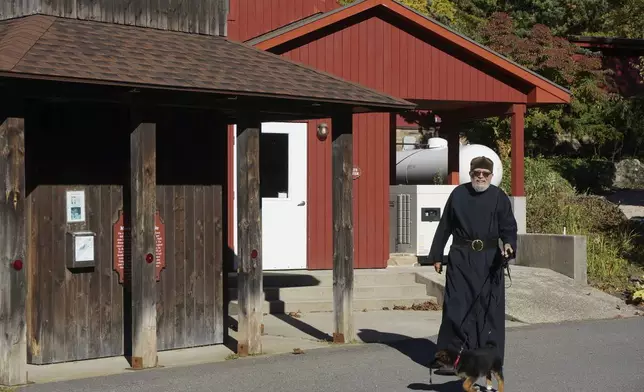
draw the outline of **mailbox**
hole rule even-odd
[[[67,268],[71,270],[90,268],[95,267],[96,261],[95,239],[96,235],[94,232],[88,231],[80,231],[76,232],[67,232],[66,239]]]

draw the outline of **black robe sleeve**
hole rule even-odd
[[[439,262],[443,263],[443,252],[447,242],[452,232],[452,226],[453,222],[452,217],[452,199],[453,193],[448,198],[443,210],[443,214],[440,220],[435,234],[433,240],[428,257],[428,261],[432,263]]]
[[[499,235],[504,244],[510,244],[516,253],[517,247],[517,224],[511,205],[509,198],[503,191],[500,196],[501,200],[499,201],[498,218],[498,229]]]

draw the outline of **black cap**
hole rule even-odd
[[[479,156],[471,160],[470,171],[472,171],[476,169],[483,169],[488,170],[493,173],[493,167],[494,165],[492,160],[484,156]]]

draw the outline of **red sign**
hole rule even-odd
[[[126,248],[127,248],[128,256],[129,259],[131,253],[131,249],[129,245],[129,229],[124,228],[124,220],[122,211],[119,211],[119,216],[113,227],[113,269],[119,274],[119,283],[124,283],[125,257]],[[126,247],[126,240],[125,231],[128,231],[127,239],[128,241],[128,246]]]
[[[123,283],[125,278],[125,258],[131,259],[131,243],[130,228],[124,227],[123,211],[119,211],[119,217],[113,226],[113,269],[119,274],[119,283]],[[156,281],[160,281],[160,277],[161,271],[166,267],[165,258],[165,227],[158,210],[155,215],[155,275]]]
[[[156,269],[155,274],[157,282],[160,281],[160,277],[161,271],[166,267],[165,258],[165,227],[162,219],[161,219],[159,211],[156,211],[155,216],[155,257],[156,263],[155,265]]]

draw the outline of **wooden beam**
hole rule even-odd
[[[3,177],[0,183],[0,237],[3,245],[0,249],[1,260],[0,265],[0,284],[2,291],[0,298],[0,384],[8,386],[27,384],[26,303],[27,267],[25,245],[25,165],[24,118],[2,118],[0,126],[0,171]]]
[[[239,356],[245,356],[259,354],[263,351],[261,338],[262,332],[263,279],[261,246],[262,242],[261,217],[259,142],[261,123],[251,120],[237,125],[237,189],[236,193],[238,216],[238,309],[238,347],[237,352]]]
[[[156,292],[155,263],[155,222],[156,200],[156,125],[152,123],[140,123],[130,136],[131,170],[131,229],[132,239],[131,266],[132,270],[130,284],[132,299],[132,353],[131,364],[132,368],[137,369],[156,367],[158,363],[157,350]]]
[[[354,261],[353,212],[353,153],[352,114],[346,114],[332,117],[332,206],[333,228],[333,290],[334,326],[333,339],[334,343],[347,343],[354,339],[353,307]]]
[[[341,99],[323,100],[313,97],[282,97],[250,95],[242,91],[236,92],[208,92],[190,89],[169,89],[136,87],[129,85],[111,85],[107,84],[78,83],[60,80],[49,80],[32,75],[23,78],[18,74],[10,73],[8,79],[4,79],[0,70],[0,82],[5,89],[16,93],[12,97],[12,101],[36,99],[75,102],[79,101],[86,102],[132,104],[153,107],[163,106],[181,108],[191,108],[217,111],[222,118],[222,114],[242,122],[247,108],[253,108],[256,118],[263,122],[267,121],[266,116],[272,118],[289,118],[295,120],[326,119],[340,110],[346,110],[349,106],[355,113],[366,112],[380,112],[384,109],[379,105],[361,104]],[[393,110],[413,110],[413,106],[402,106]]]
[[[525,196],[525,189],[524,182],[525,170],[524,139],[524,132],[526,105],[513,105],[511,117],[511,192],[512,196]]]
[[[464,123],[494,117],[506,117],[512,114],[512,109],[513,105],[508,103],[493,103],[489,104],[481,105],[463,109],[459,109],[448,111],[436,111],[443,123],[454,124]]]
[[[389,116],[389,185],[396,185],[396,154],[397,148],[396,144],[397,140],[397,117],[398,113],[390,113]]]

